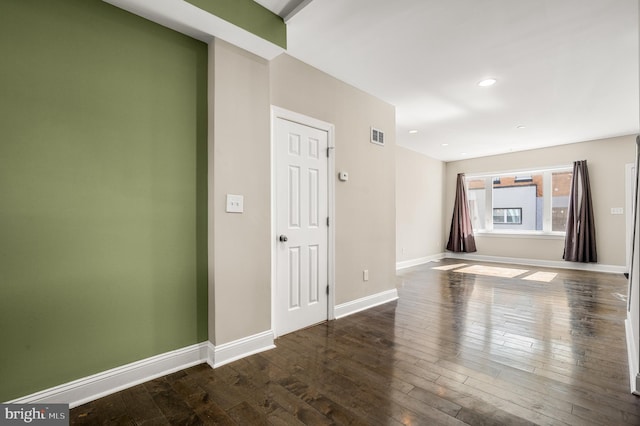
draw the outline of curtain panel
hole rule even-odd
[[[586,160],[574,162],[572,182],[571,184],[564,252],[563,259],[567,261],[589,263],[597,263],[596,234],[589,178],[587,164]]]
[[[473,233],[466,193],[464,174],[460,172],[457,176],[456,194],[448,243],[446,247],[448,251],[457,252],[476,252],[476,248],[475,239]]]

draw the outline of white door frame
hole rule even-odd
[[[328,142],[328,206],[329,221],[328,234],[327,274],[329,290],[327,319],[331,320],[335,319],[335,186],[335,125],[272,105],[271,110],[271,152],[270,156],[271,172],[271,328],[275,338],[279,337],[276,330],[276,313],[277,260],[276,255],[278,245],[276,227],[277,222],[276,201],[277,194],[276,187],[277,178],[275,146],[276,141],[275,124],[277,119],[283,119],[327,132]]]
[[[633,219],[634,207],[635,185],[635,163],[625,164],[625,231],[626,237],[625,241],[626,263],[627,272],[628,274],[631,263],[632,246],[633,242],[631,240],[633,233]]]

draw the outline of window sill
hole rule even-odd
[[[532,239],[541,239],[560,240],[564,240],[565,236],[565,232],[538,232],[534,231],[530,232],[508,231],[474,231],[474,235],[478,237],[503,238]]]

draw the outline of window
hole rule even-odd
[[[527,175],[513,174],[500,176],[499,184],[494,182],[492,189],[492,205],[495,214],[496,209],[507,212],[518,210],[517,220],[512,219],[499,222],[494,219],[493,224],[493,230],[543,231],[543,220],[542,215],[544,191],[543,184],[543,175],[539,173]]]
[[[547,170],[520,170],[516,172],[475,175],[467,175],[467,193],[473,229],[481,232],[536,233],[540,234],[565,233],[568,202],[572,176],[571,165]]]
[[[567,214],[572,177],[572,171],[565,171],[563,172],[556,172],[552,173],[552,187],[553,193],[551,201],[552,207],[552,231],[561,232],[566,232]]]
[[[466,179],[467,187],[467,195],[469,206],[469,210],[473,229],[485,229],[485,215],[486,211],[485,206],[486,200],[485,179]]]
[[[493,224],[522,224],[522,208],[493,208]]]

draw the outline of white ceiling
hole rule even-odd
[[[639,132],[638,2],[634,0],[323,0],[255,0],[276,13],[286,17],[300,3],[306,6],[288,18],[288,54],[396,106],[397,144],[445,161],[475,157],[635,133]],[[476,83],[486,77],[495,77],[498,81],[493,87],[478,87]]]

